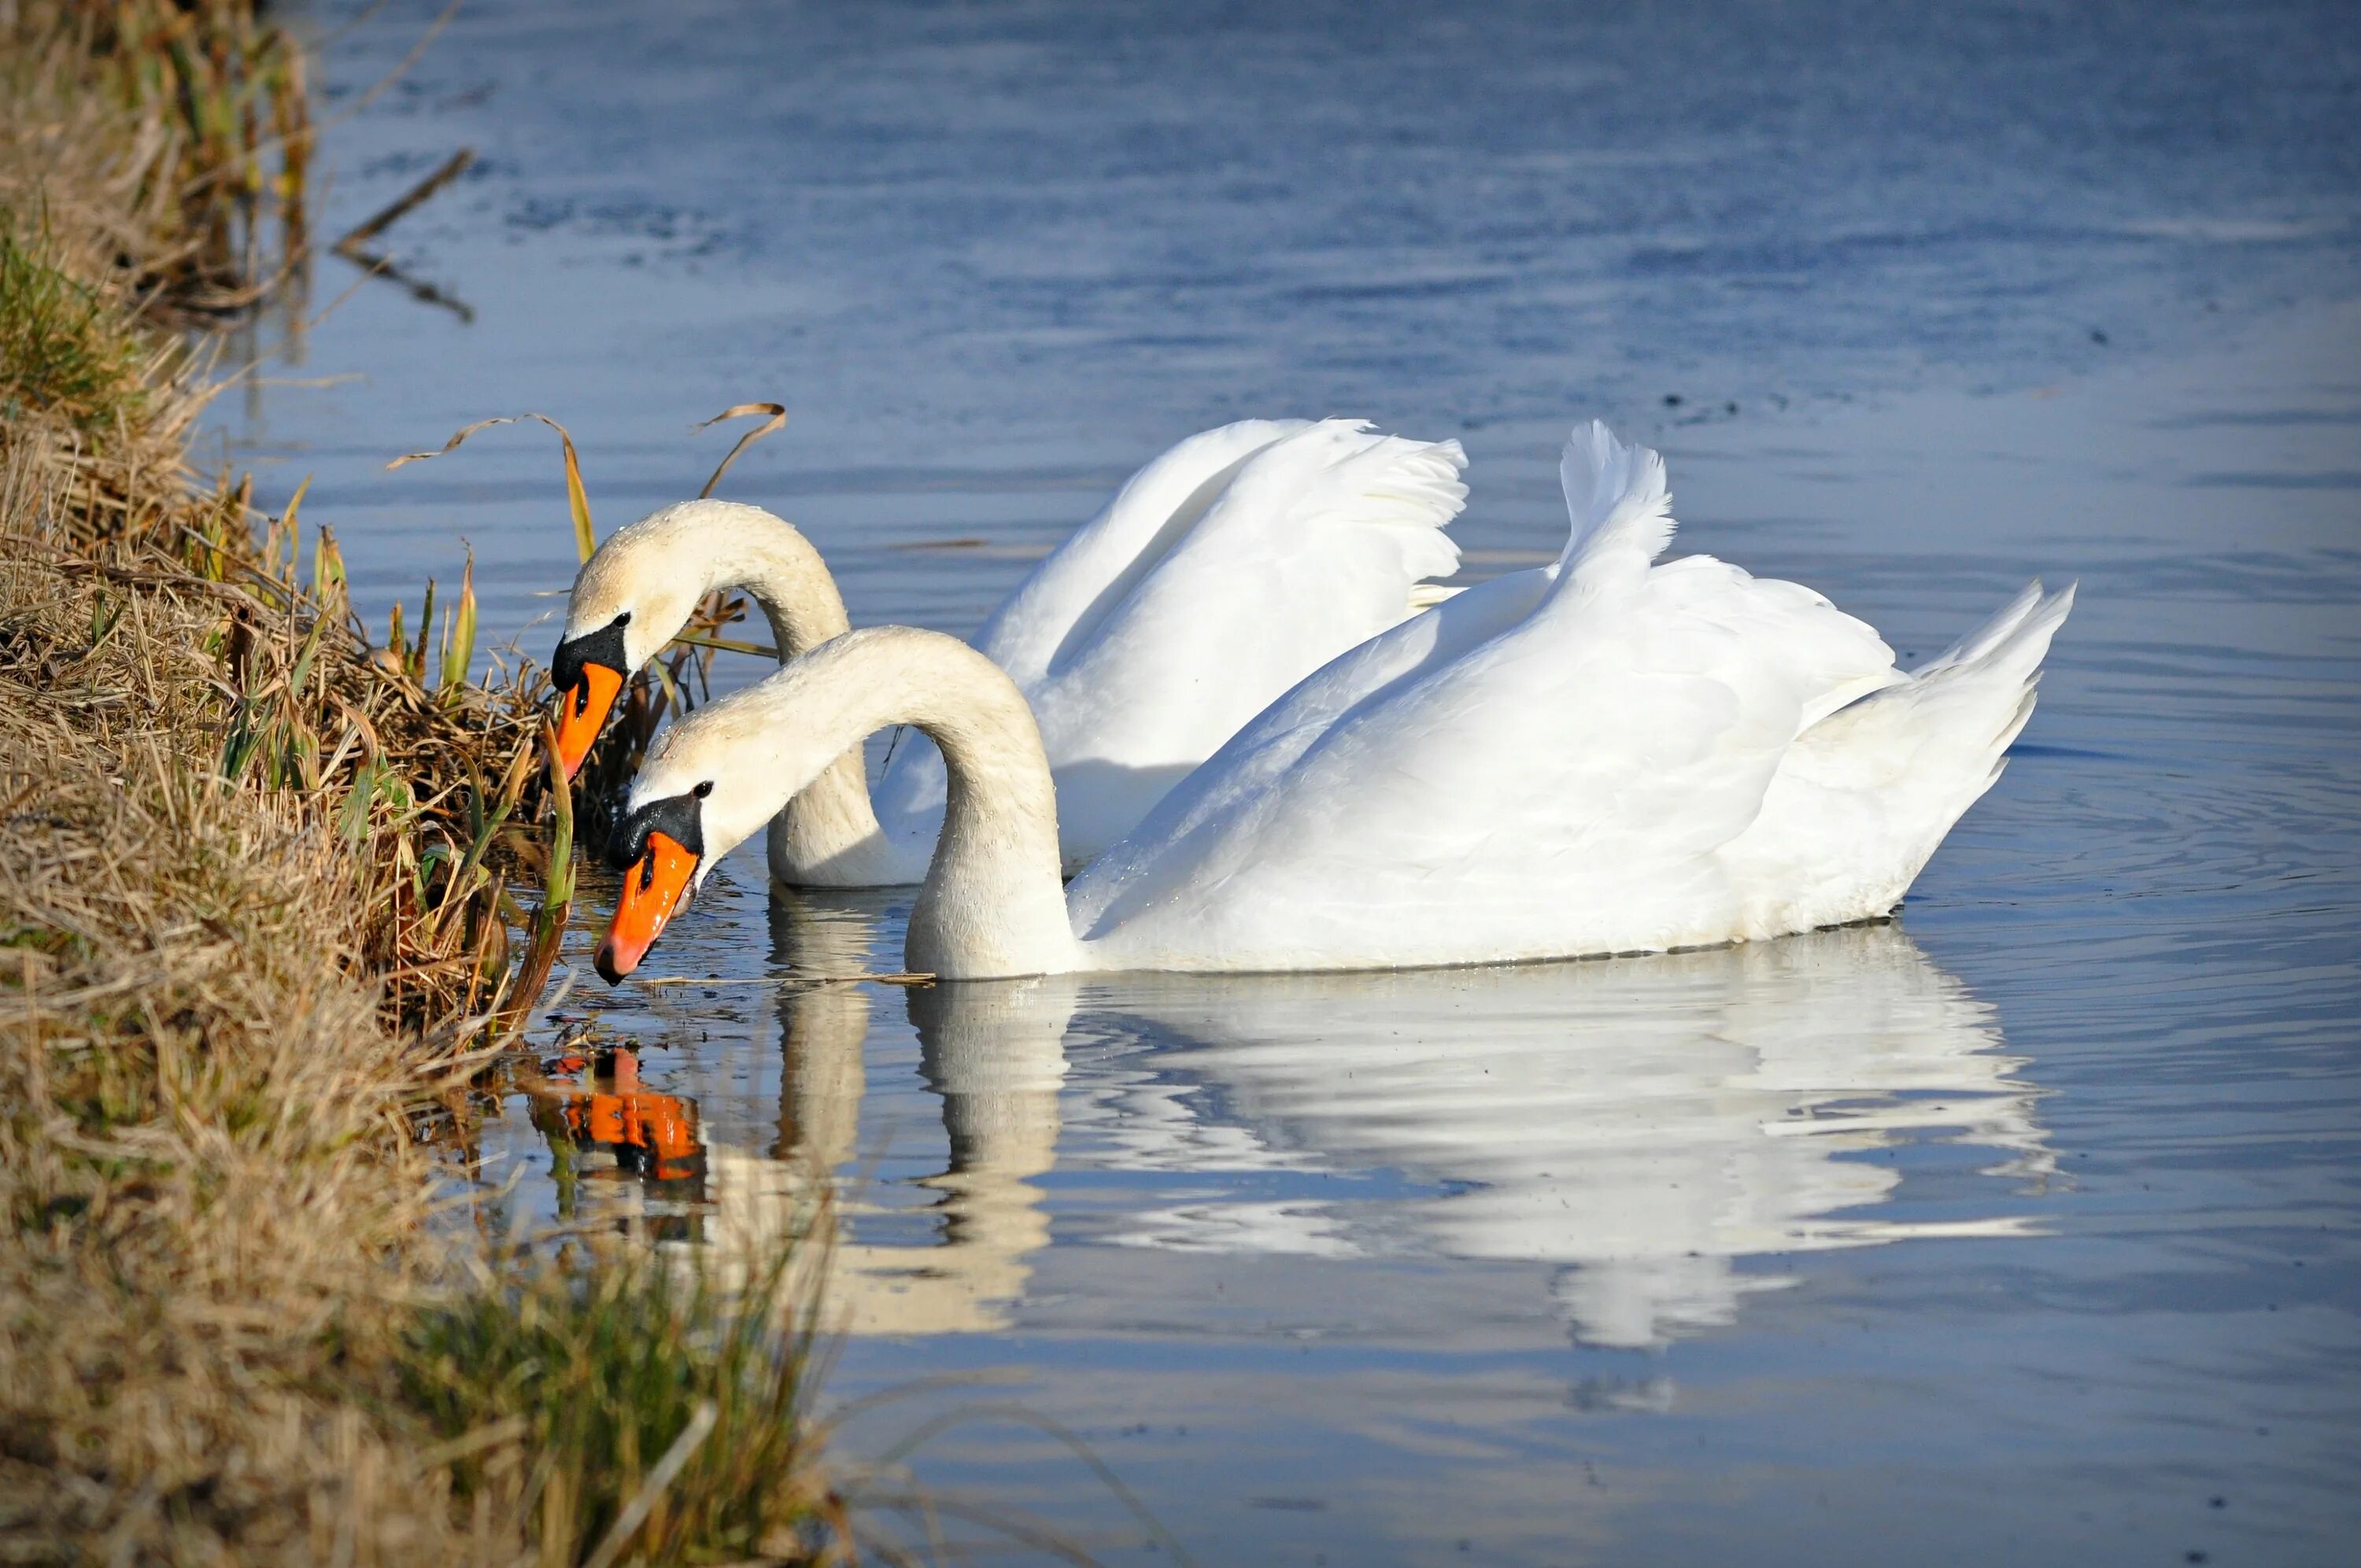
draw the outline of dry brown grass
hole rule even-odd
[[[209,596],[63,569],[12,540],[0,566],[0,759],[11,853],[0,859],[0,993],[7,1046],[0,1060],[0,1181],[16,1242],[0,1252],[0,1493],[5,1530],[19,1560],[452,1561],[514,1556],[515,1538],[463,1539],[441,1470],[418,1465],[412,1435],[372,1413],[354,1393],[390,1373],[390,1314],[426,1281],[424,1173],[405,1133],[405,1111],[438,1069],[438,1051],[385,1030],[358,936],[356,865],[317,795],[225,785],[190,740],[217,735],[230,708],[203,643],[217,625]]]
[[[567,849],[533,822],[566,814],[542,789],[534,693],[467,685],[473,613],[464,594],[440,643],[371,649],[346,603],[332,541],[253,511],[245,482],[201,483],[184,470],[186,432],[201,403],[189,355],[151,323],[233,302],[263,277],[235,252],[289,163],[257,175],[270,139],[244,123],[285,60],[246,4],[11,6],[0,0],[0,1201],[13,1234],[0,1247],[0,1562],[568,1563],[630,1551],[664,1562],[818,1554],[835,1510],[807,1464],[799,1330],[638,1259],[602,1271],[469,1251],[434,1219],[422,1127],[467,1108],[458,1090],[538,989],[548,951],[511,954],[536,922],[511,888],[565,880]],[[631,1420],[538,1421],[535,1343],[577,1346],[562,1388]],[[652,1405],[626,1392],[653,1365],[696,1397]],[[712,1460],[658,1463],[713,1410]],[[719,1462],[752,1452],[780,1459],[757,1475]]]
[[[199,407],[184,350],[140,323],[158,304],[221,295],[224,236],[183,191],[196,150],[171,106],[139,107],[120,34],[94,38],[94,13],[27,9],[6,16],[0,156],[0,777],[8,850],[0,865],[0,1191],[15,1235],[0,1255],[0,1536],[12,1561],[445,1561],[513,1559],[523,1532],[453,1512],[447,1467],[420,1464],[423,1427],[365,1392],[395,1386],[400,1304],[428,1281],[424,1176],[405,1114],[459,1043],[478,973],[396,889],[447,822],[388,780],[467,776],[423,751],[522,751],[523,710],[482,694],[438,706],[407,676],[371,664],[335,592],[302,594],[236,488],[206,490],[182,472],[185,434]]]
[[[0,205],[23,210],[30,197],[72,203],[70,227],[105,244],[112,265],[154,313],[187,320],[244,310],[286,277],[308,249],[306,196],[313,140],[303,50],[252,0],[0,0]]]

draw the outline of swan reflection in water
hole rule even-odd
[[[527,1081],[529,1119],[549,1146],[557,1217],[569,1222],[581,1217],[584,1180],[636,1181],[631,1198],[694,1205],[705,1201],[706,1149],[694,1101],[653,1090],[642,1082],[638,1049],[622,1046],[557,1057]],[[661,1239],[683,1239],[690,1233],[677,1218],[654,1230]],[[607,1165],[585,1159],[596,1154],[609,1157]]]
[[[1070,1166],[1173,1173],[1390,1171],[1408,1184],[1385,1200],[1209,1198],[1132,1212],[1093,1239],[1145,1247],[1349,1257],[1402,1255],[1554,1265],[1554,1310],[1579,1342],[1610,1347],[1651,1347],[1733,1321],[1745,1295],[1787,1282],[1744,1259],[1916,1237],[2028,1234],[2035,1222],[1994,1206],[2054,1169],[2020,1059],[2004,1054],[1993,1011],[1929,961],[1896,927],[1871,925],[1697,953],[1499,969],[1268,976],[1088,976],[893,990],[851,982],[785,988],[776,1000],[783,1062],[776,1135],[767,1148],[705,1147],[705,1237],[725,1258],[789,1223],[809,1201],[815,1170],[849,1175],[829,1285],[834,1317],[857,1333],[983,1332],[1011,1323],[1050,1229],[1040,1177],[1056,1164],[1062,1134]],[[937,1221],[928,1245],[862,1242],[860,1114],[872,1009],[907,1006],[949,1138],[946,1168],[926,1179]],[[860,974],[880,945],[876,907],[773,890],[776,956],[807,973]],[[1938,1141],[1991,1150],[1973,1218],[1908,1218],[1888,1212],[1903,1177],[1891,1150]]]
[[[862,1198],[859,1117],[873,1002],[895,1004],[895,992],[864,983],[785,987],[778,997],[782,1069],[777,1134],[764,1158],[717,1149],[710,1154],[717,1221],[708,1233],[722,1248],[763,1239],[796,1216],[816,1172],[839,1181],[838,1211],[855,1222],[833,1242],[828,1296],[830,1316],[851,1332],[890,1334],[981,1332],[1005,1327],[1050,1233],[1041,1190],[1031,1182],[1056,1164],[1066,1066],[1063,1045],[1075,992],[1070,976],[971,986],[917,986],[902,993],[921,1043],[920,1070],[939,1101],[950,1152],[945,1168],[917,1183],[937,1194],[934,1245],[919,1247],[859,1242],[859,1217],[878,1208]],[[856,975],[870,970],[884,918],[873,901],[851,893],[827,900],[773,887],[774,957],[808,974]]]
[[[1881,1216],[1903,1179],[1896,1161],[1868,1157],[1916,1141],[1944,1141],[1992,1150],[1981,1171],[2002,1185],[2037,1186],[2055,1169],[2019,1058],[2004,1055],[1994,1014],[1892,926],[1877,924],[1693,953],[1499,969],[1248,978],[1213,987],[1159,976],[1086,1010],[1083,1028],[1105,1040],[1130,1036],[1154,1044],[1123,1083],[1100,1080],[1069,1122],[1097,1124],[1117,1166],[1180,1170],[1239,1165],[1398,1172],[1422,1190],[1413,1196],[1349,1204],[1190,1203],[1139,1216],[1126,1240],[1144,1245],[1359,1255],[1409,1252],[1455,1259],[1554,1263],[1556,1307],[1576,1340],[1599,1346],[1650,1347],[1733,1321],[1743,1295],[1789,1281],[1737,1267],[1751,1257],[1926,1237],[2028,1234],[2033,1221],[1980,1205],[1977,1218],[1934,1220]],[[1218,1086],[1223,1125],[1208,1124],[1202,1086]]]

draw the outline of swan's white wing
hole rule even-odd
[[[1078,529],[1040,562],[979,630],[972,643],[1025,687],[1039,681],[1071,642],[1088,638],[1113,606],[1196,523],[1248,456],[1307,425],[1309,422],[1250,420],[1212,429],[1186,438],[1136,472],[1099,514]]]
[[[1073,639],[1042,683],[1029,691],[1052,752],[1146,766],[1201,762],[1278,696],[1333,658],[1405,618],[1411,584],[1455,569],[1458,549],[1443,531],[1464,505],[1463,455],[1456,442],[1423,443],[1371,433],[1358,422],[1331,419],[1276,443],[1248,459],[1206,512],[1086,638]]]
[[[1059,784],[1061,834],[1071,864],[1080,864],[1129,831],[1165,792],[1281,693],[1333,658],[1406,618],[1412,584],[1455,568],[1458,551],[1442,531],[1464,504],[1463,454],[1455,442],[1422,443],[1372,433],[1356,422],[1334,420],[1303,429],[1252,454],[1191,524],[1143,569],[1115,581],[1064,642],[1041,679],[1019,682],[1033,705]],[[939,763],[914,752],[904,783],[934,784]],[[895,797],[881,786],[881,810]]]
[[[1724,627],[1785,669],[1804,693],[1798,732],[1863,696],[1906,679],[1895,667],[1894,652],[1873,628],[1841,610],[1817,591],[1789,581],[1757,577],[1715,557],[1698,555],[1659,565],[1648,576],[1648,588],[1661,614]]]
[[[1860,678],[1883,650],[1872,633],[1797,588],[1761,583],[1712,560],[1644,569],[1672,531],[1660,460],[1586,431],[1569,448],[1573,540],[1531,613],[1456,656],[1432,662],[1361,698],[1273,768],[1284,735],[1257,724],[1262,747],[1230,749],[1157,818],[1158,838],[1125,847],[1078,884],[1071,906],[1106,963],[1301,967],[1508,959],[1721,939],[1733,905],[1713,852],[1746,828],[1806,713],[1835,679]],[[1454,603],[1484,611],[1477,589]]]

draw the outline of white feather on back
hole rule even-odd
[[[979,638],[979,647],[1012,674],[1032,705],[1059,781],[1061,834],[1070,865],[1080,865],[1130,831],[1160,797],[1271,701],[1321,665],[1409,616],[1412,585],[1455,569],[1458,550],[1443,531],[1465,503],[1464,455],[1455,442],[1426,443],[1372,433],[1361,421],[1329,420],[1284,433],[1208,477],[1176,520],[1152,530],[1114,507],[1083,546],[1098,564],[1069,572],[1054,554]],[[882,818],[920,820],[941,801],[941,762],[929,744],[906,739],[876,792]],[[1152,557],[1112,575],[1103,569],[1116,539],[1152,540]],[[1099,585],[1054,638],[1043,627],[1071,611],[1085,583]],[[1125,495],[1175,492],[1173,484],[1126,487]],[[1044,579],[1062,584],[1054,593],[1034,591]]]

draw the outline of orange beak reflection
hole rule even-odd
[[[598,972],[609,984],[616,984],[635,970],[685,899],[700,857],[662,832],[649,833],[646,854],[625,872],[620,900],[607,936],[594,959]]]
[[[560,760],[569,781],[575,777],[607,720],[623,684],[623,675],[615,670],[598,663],[584,663],[580,683],[559,695],[557,722],[557,744]]]

